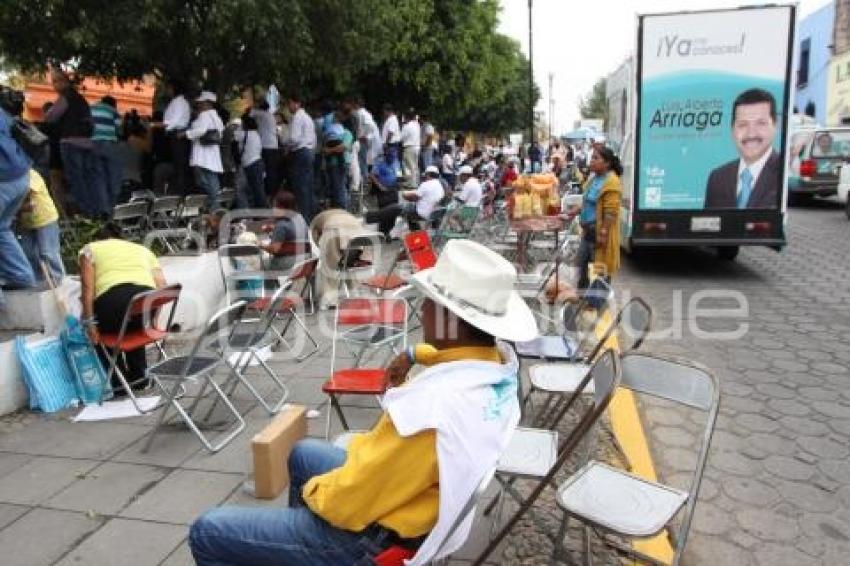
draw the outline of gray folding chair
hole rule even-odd
[[[144,227],[150,205],[150,201],[144,200],[117,205],[113,208],[112,220],[120,229],[124,238],[134,241],[140,241],[143,235]]]
[[[688,488],[683,490],[641,478],[597,461],[590,461],[558,488],[556,502],[565,513],[561,527],[559,543],[563,540],[570,518],[575,518],[585,524],[585,552],[589,546],[588,525],[602,532],[628,538],[646,538],[659,534],[684,509],[681,523],[674,536],[675,550],[672,565],[679,565],[687,541],[720,403],[719,382],[707,368],[689,361],[658,357],[633,352],[622,358],[623,373],[621,386],[636,392],[669,401],[703,413],[706,418],[696,464]],[[653,563],[660,562],[603,536],[602,540],[625,554]]]
[[[226,244],[218,247],[219,266],[227,302],[231,303],[243,298],[251,303],[266,296],[266,281],[274,281],[277,287],[277,278],[268,272],[263,252],[258,246],[251,244]]]
[[[148,368],[148,374],[161,390],[165,397],[164,406],[143,448],[143,452],[148,452],[156,435],[165,422],[165,418],[169,408],[173,406],[186,424],[209,452],[217,452],[239,434],[245,427],[244,419],[221,388],[213,378],[216,369],[222,365],[224,359],[213,348],[228,342],[236,325],[245,311],[246,303],[242,300],[214,314],[198,337],[188,355],[176,356],[160,362]],[[207,387],[211,387],[216,396],[213,403],[221,400],[235,419],[235,426],[214,443],[202,432],[193,418],[200,402],[204,397]],[[180,401],[186,382],[202,379],[203,384],[190,408],[185,408]]]
[[[203,194],[191,194],[184,197],[178,216],[178,224],[183,227],[190,227],[193,222],[201,218],[202,214],[206,211],[206,207],[207,195]]]
[[[522,517],[531,510],[534,519],[532,507],[546,487],[553,482],[556,474],[565,464],[580,442],[606,409],[612,399],[621,378],[620,360],[613,350],[606,350],[598,358],[581,383],[579,388],[566,405],[560,411],[555,420],[556,426],[580,396],[583,390],[592,383],[594,387],[593,402],[589,403],[567,437],[559,442],[554,430],[540,432],[540,429],[517,428],[507,450],[497,465],[496,477],[504,489],[496,503],[501,507],[506,493],[521,503],[519,508],[491,540],[489,544],[475,560],[474,564],[481,565],[503,540]],[[513,480],[521,477],[539,480],[528,496],[523,497],[513,486]],[[544,530],[545,534],[555,541],[555,536]],[[539,460],[538,456],[548,458],[545,462]],[[487,511],[492,510],[492,504]]]
[[[549,414],[558,408],[557,398],[561,397],[561,403],[574,392],[589,369],[589,363],[577,360],[572,362],[562,363],[539,364],[529,367],[530,389],[523,401],[523,408],[530,402],[532,394],[539,392],[547,393],[547,399],[536,420],[538,424],[545,423]],[[652,318],[652,310],[643,299],[637,297],[629,300],[623,307],[586,359],[591,361],[606,344],[612,336],[616,335],[618,339],[618,349],[622,355],[640,347],[650,330]],[[591,393],[592,388],[585,392]],[[554,407],[549,409],[554,401]]]

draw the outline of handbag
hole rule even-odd
[[[26,154],[32,159],[36,159],[40,157],[49,141],[49,137],[32,125],[25,122],[19,118],[15,118],[12,124],[11,131],[13,137]]]
[[[20,362],[23,377],[29,393],[29,409],[39,409],[46,413],[52,413],[76,405],[78,401],[74,375],[64,354],[61,340],[56,337],[51,337],[29,344],[22,335],[15,338],[16,353]]]
[[[220,145],[221,141],[221,134],[219,130],[213,128],[208,130],[198,138],[201,145],[206,146]]]
[[[85,331],[79,320],[74,315],[66,315],[65,328],[61,331],[60,338],[65,356],[71,371],[74,375],[76,388],[79,398],[87,405],[113,398],[113,390],[98,356]]]

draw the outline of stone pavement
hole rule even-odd
[[[722,383],[721,410],[686,556],[688,564],[772,565],[847,564],[850,545],[850,357],[847,338],[850,333],[850,269],[850,224],[840,208],[827,202],[817,202],[807,207],[790,209],[789,246],[780,254],[766,248],[744,248],[735,263],[718,260],[709,251],[686,250],[647,254],[638,261],[625,258],[617,289],[645,297],[656,311],[655,329],[683,329],[681,338],[655,336],[645,350],[687,357],[711,367]],[[648,402],[643,407],[651,445],[663,478],[675,485],[684,485],[693,463],[693,447],[701,430],[690,415]],[[745,318],[698,319],[688,305],[694,294],[705,289],[739,291],[749,304]],[[745,336],[735,340],[719,340],[696,336],[694,331],[732,331],[741,321],[750,324]],[[734,301],[707,299],[700,306],[734,307]]]

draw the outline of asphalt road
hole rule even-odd
[[[765,248],[743,248],[735,262],[720,260],[711,250],[693,249],[655,250],[635,258],[626,257],[616,283],[621,299],[631,293],[645,297],[655,309],[655,334],[645,347],[649,351],[686,357],[710,366],[720,380],[723,399],[686,556],[687,564],[793,565],[846,563],[850,548],[850,292],[850,223],[836,202],[818,201],[789,211],[788,245],[781,253]],[[697,415],[646,399],[642,404],[652,450],[662,477],[675,485],[686,486],[701,432]]]

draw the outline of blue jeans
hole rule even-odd
[[[106,195],[109,205],[108,212],[117,204],[121,192],[123,176],[123,165],[117,153],[116,142],[100,141],[94,141],[95,147],[92,154],[93,165],[92,163],[93,184],[97,186],[97,193]]]
[[[53,222],[40,228],[20,231],[20,243],[32,267],[37,279],[44,279],[40,266],[41,260],[45,263],[54,282],[58,285],[65,273],[63,262],[61,257],[60,238],[60,231],[58,222]]]
[[[110,200],[103,187],[94,181],[96,176],[93,150],[69,143],[59,143],[64,173],[69,193],[80,212],[86,216],[92,217],[100,215],[108,215],[111,211]]]
[[[340,157],[336,159],[330,159],[326,160],[326,170],[328,174],[329,186],[329,195],[331,202],[331,206],[347,210],[349,197],[348,190],[348,183],[347,166]]]
[[[211,170],[197,166],[194,169],[195,184],[207,194],[206,207],[208,211],[213,211],[219,191],[220,185],[219,174]]]
[[[291,165],[292,187],[294,191],[300,212],[309,226],[315,212],[315,197],[313,191],[313,181],[314,151],[308,148],[304,148],[294,151],[291,155]]]
[[[247,166],[243,167],[246,183],[247,200],[252,208],[266,208],[268,205],[265,187],[264,183],[264,179],[267,174],[264,161],[261,159]],[[275,197],[272,193],[271,197]]]
[[[189,537],[190,547],[197,566],[325,565],[334,566],[373,564],[372,558],[393,544],[390,532],[380,527],[372,526],[358,533],[335,528],[316,515],[304,505],[301,493],[304,484],[311,478],[337,468],[345,462],[347,452],[324,441],[309,439],[300,441],[294,446],[288,461],[290,480],[290,508],[253,508],[221,507],[207,512],[192,524]]]
[[[28,287],[35,284],[35,277],[31,266],[23,250],[11,228],[12,223],[28,193],[29,187],[29,172],[20,178],[10,181],[0,182],[0,284],[18,287]]]

